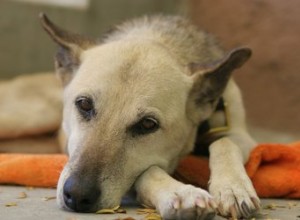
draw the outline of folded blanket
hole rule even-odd
[[[262,144],[256,147],[252,152],[246,167],[247,172],[252,181],[257,192],[260,197],[273,197],[296,198],[300,198],[300,142],[288,145],[280,144]],[[57,182],[61,171],[68,158],[64,155],[58,154],[39,155],[35,154],[0,154],[0,184],[16,184],[40,187],[56,187]],[[180,163],[174,175],[175,177],[184,182],[193,184],[203,188],[207,188],[209,177],[208,159],[190,155],[183,159]]]
[[[300,198],[300,142],[296,142],[287,146],[283,144],[262,144],[255,149],[252,153],[246,167],[248,174],[252,180],[255,187],[260,197],[277,197],[296,198]]]
[[[55,187],[57,183],[60,174],[64,166],[68,159],[66,155],[60,154],[43,154],[45,155],[37,154],[0,154],[0,184],[13,184],[29,186],[40,187]]]
[[[261,197],[271,197],[300,198],[300,142],[288,145],[284,144],[260,144],[252,151],[249,159],[245,167],[248,174],[260,198]],[[181,161],[174,175],[180,180],[187,183],[191,183],[199,186],[203,188],[207,188],[209,178],[208,159],[194,156],[188,156]]]

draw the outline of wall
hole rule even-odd
[[[229,1],[219,0],[189,0],[191,16],[197,24],[208,31],[217,35],[225,48],[230,49],[237,46],[247,45],[253,49],[253,58],[242,69],[236,72],[235,76],[243,91],[246,107],[250,122],[255,125],[266,129],[295,134],[300,138],[300,72],[300,9],[300,1],[296,0],[290,0],[286,1],[278,0],[255,0],[249,1],[233,0]]]
[[[91,6],[86,10],[78,10],[63,8],[46,6],[9,1],[0,0],[0,78],[8,78],[20,74],[28,73],[51,70],[53,69],[53,57],[55,50],[55,46],[42,29],[39,23],[38,15],[41,11],[46,12],[51,19],[61,26],[69,30],[76,32],[85,33],[89,35],[97,37],[104,31],[114,24],[125,19],[145,14],[160,13],[175,13],[179,11],[180,0],[149,0],[91,0]]]
[[[53,57],[55,50],[55,46],[39,25],[38,13],[43,10],[57,23],[69,30],[76,32],[85,33],[92,36],[98,36],[112,25],[124,19],[145,14],[149,14],[158,12],[165,13],[177,13],[180,9],[182,2],[188,3],[192,19],[200,26],[218,36],[223,46],[227,49],[243,45],[250,46],[254,52],[251,61],[240,70],[234,74],[243,92],[247,111],[250,123],[262,128],[296,134],[300,137],[299,131],[300,119],[300,72],[300,16],[300,0],[257,0],[247,1],[233,0],[229,1],[219,0],[162,0],[91,0],[91,6],[86,10],[74,10],[63,8],[32,5],[0,0],[0,78],[9,78],[19,74],[53,70]]]

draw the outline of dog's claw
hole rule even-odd
[[[241,212],[243,216],[248,217],[251,215],[251,210],[245,201],[244,200],[241,204]]]
[[[197,206],[201,208],[205,208],[206,206],[206,204],[204,200],[200,198],[197,198],[195,203],[196,203]]]
[[[191,185],[183,185],[183,184],[179,186],[181,187],[177,187],[175,192],[171,192],[165,191],[165,196],[159,198],[159,202],[160,202],[157,206],[158,211],[161,216],[165,219],[211,219],[212,213],[215,213],[215,211],[212,207],[216,206],[215,202],[208,192],[199,188],[197,188]]]
[[[225,215],[225,211],[222,204],[219,204],[218,208],[218,212],[222,215],[224,216]]]
[[[230,212],[232,219],[237,219],[237,212],[235,206],[236,205],[232,205],[229,209],[230,209]]]
[[[256,197],[252,197],[250,198],[252,202],[256,209],[260,209],[261,206],[260,203],[259,199],[255,198]]]
[[[212,209],[216,210],[218,208],[218,204],[212,199],[209,200],[209,205]]]

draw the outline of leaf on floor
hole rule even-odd
[[[47,196],[42,198],[43,201],[47,201],[56,199],[56,196]]]
[[[162,220],[162,218],[157,212],[155,209],[147,208],[143,208],[145,209],[137,209],[137,214],[144,215],[145,215],[145,220]]]
[[[134,218],[130,217],[126,217],[124,218],[118,218],[114,220],[137,220]]]
[[[111,209],[101,209],[96,212],[96,214],[111,214],[120,213],[125,214],[126,212],[126,210],[125,209],[121,209],[120,206],[117,206]]]
[[[35,189],[35,188],[31,186],[27,186],[26,189],[26,190],[30,191]]]
[[[288,202],[288,208],[290,209],[297,206],[299,204],[296,202]]]
[[[12,207],[17,206],[17,203],[13,202],[8,202],[10,203],[6,203],[5,206],[8,207]]]
[[[28,197],[26,193],[25,192],[21,192],[17,198],[20,199],[24,199]]]

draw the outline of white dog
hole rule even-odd
[[[217,210],[222,216],[247,217],[259,208],[259,200],[242,164],[247,161],[249,154],[255,143],[246,130],[244,109],[239,89],[231,77],[233,70],[240,67],[252,55],[249,48],[239,48],[225,54],[216,43],[213,37],[203,32],[183,18],[175,16],[160,16],[146,17],[128,22],[116,27],[101,39],[94,40],[64,31],[52,23],[45,15],[41,14],[42,25],[59,47],[56,57],[56,70],[64,86],[63,128],[66,135],[66,144],[70,158],[60,177],[57,193],[58,202],[61,207],[79,212],[93,212],[102,208],[111,208],[119,205],[123,196],[132,188],[136,190],[139,201],[149,206],[155,207],[164,219],[206,219]],[[209,187],[209,193],[199,188],[179,182],[170,176],[181,158],[193,151],[196,139],[206,136],[198,130],[199,126],[208,125],[214,128],[225,124],[227,128],[215,133],[204,141],[209,142],[209,149],[211,176]]]

